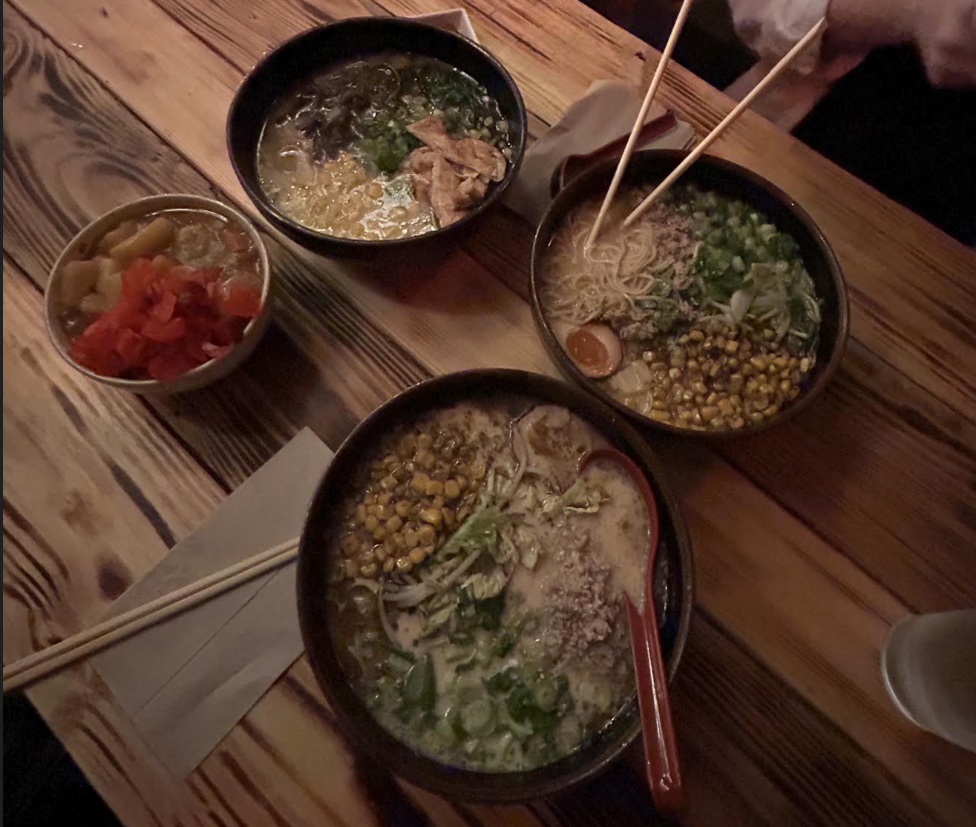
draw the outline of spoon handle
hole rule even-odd
[[[653,577],[659,542],[659,517],[653,492],[645,475],[628,456],[611,447],[600,447],[581,457],[579,468],[580,474],[594,460],[611,460],[625,470],[641,494],[646,506],[649,523],[648,540],[649,546],[644,585],[643,614],[629,597],[625,598],[635,671],[648,781],[656,807],[662,814],[674,817],[683,808],[683,789],[677,747],[668,694],[668,681],[659,635],[653,585]]]
[[[683,790],[675,732],[672,721],[667,680],[659,638],[655,622],[656,614],[652,595],[648,589],[643,616],[630,599],[626,601],[636,675],[638,700],[645,747],[646,772],[655,805],[658,811],[668,816],[676,816],[683,806]]]

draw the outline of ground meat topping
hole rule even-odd
[[[546,593],[547,615],[539,636],[548,649],[561,654],[561,659],[576,659],[585,657],[593,645],[607,640],[611,635],[614,620],[620,610],[619,600],[611,591],[608,583],[611,567],[582,548],[564,548],[559,576],[553,579]]]

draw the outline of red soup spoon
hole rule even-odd
[[[645,592],[643,613],[639,610],[629,596],[625,597],[636,679],[648,781],[657,810],[666,815],[675,816],[683,808],[683,792],[676,740],[669,699],[667,675],[661,648],[653,589],[653,578],[659,542],[659,519],[654,495],[644,473],[628,456],[613,448],[605,447],[588,452],[579,462],[579,473],[594,461],[610,461],[626,472],[642,496],[647,509],[649,529],[649,546],[644,587]]]

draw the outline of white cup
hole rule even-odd
[[[922,728],[976,753],[976,608],[923,615],[909,615],[891,628],[881,649],[881,673],[886,689],[897,707],[907,718]]]

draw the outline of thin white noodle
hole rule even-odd
[[[359,587],[364,587],[376,594],[381,589],[377,581],[357,577],[353,579],[353,585]]]
[[[381,580],[377,593],[378,611],[380,622],[385,634],[391,642],[395,642],[394,630],[389,622],[385,609],[383,591],[383,585]]]
[[[590,248],[585,243],[600,207],[599,201],[592,201],[574,209],[554,236],[543,265],[541,292],[542,301],[551,318],[582,325],[600,317],[634,308],[637,299],[648,295],[660,280],[659,275],[675,264],[674,254],[659,253],[657,237],[662,225],[662,212],[648,213],[632,226],[623,230],[618,223],[607,223],[605,231]]]
[[[422,583],[402,589],[395,593],[385,595],[382,599],[404,608],[417,605],[429,596],[448,587],[472,566],[481,553],[481,549],[479,548],[473,551],[441,581],[436,580],[433,576],[427,576]]]
[[[401,589],[396,592],[385,595],[384,600],[404,606],[410,606],[418,604],[435,591],[427,583],[423,582]]]
[[[470,553],[469,557],[459,566],[455,569],[441,581],[441,589],[447,588],[472,566],[476,559],[480,556],[482,549],[479,547]]]

